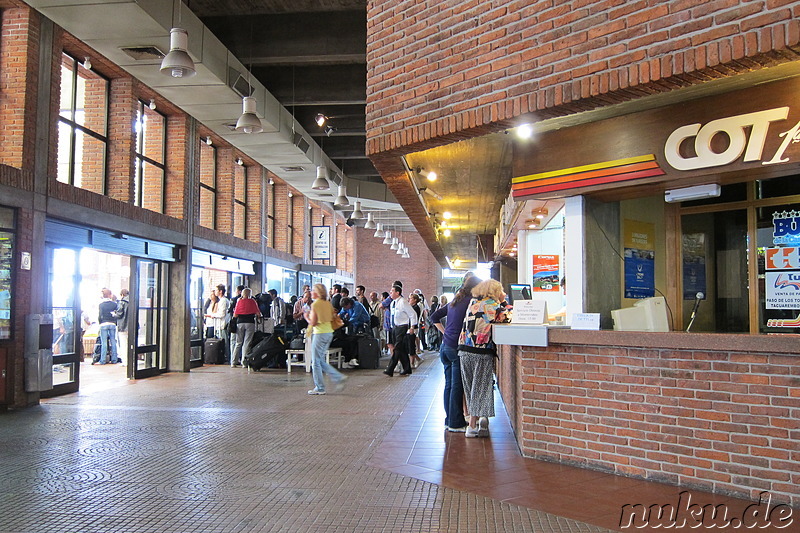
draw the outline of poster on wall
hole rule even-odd
[[[655,296],[655,267],[654,224],[625,219],[624,224],[624,270],[625,286],[624,297],[638,299],[651,297]]]
[[[312,260],[330,260],[330,226],[312,226],[312,233],[313,237],[312,242]]]
[[[698,291],[707,295],[706,284],[706,264],[705,233],[694,233],[682,235],[683,279],[683,300],[694,300]]]
[[[559,292],[560,288],[560,284],[559,255],[533,255],[533,292]]]
[[[771,328],[800,328],[800,266],[800,211],[794,208],[781,211],[775,211],[772,215],[773,220],[772,247],[763,249],[765,274],[764,281],[766,327]]]

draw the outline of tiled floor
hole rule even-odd
[[[0,414],[0,533],[129,532],[404,531],[532,531],[601,531],[618,528],[621,506],[627,503],[677,503],[679,489],[520,457],[502,405],[491,425],[491,439],[467,439],[462,435],[443,431],[441,366],[433,355],[410,377],[386,377],[378,370],[352,371],[344,392],[312,397],[305,393],[313,384],[305,372],[272,371],[250,374],[240,368],[208,367],[129,382],[117,367],[86,367],[80,393],[46,401],[40,407]],[[737,513],[748,503],[695,493],[693,503],[727,503]]]

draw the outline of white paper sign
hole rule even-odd
[[[600,330],[600,313],[574,313],[572,316],[571,328],[579,330]]]
[[[765,276],[766,302],[766,309],[782,309],[795,310],[800,309],[800,271],[767,271]]]
[[[312,229],[313,240],[312,238],[312,260],[323,260],[330,259],[330,226],[314,226]]]
[[[545,300],[518,300],[514,302],[513,308],[512,323],[519,324],[543,324],[547,323],[547,304]]]

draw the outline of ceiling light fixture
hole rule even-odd
[[[444,237],[450,237],[451,235],[451,230],[449,229],[444,229],[443,234]]]
[[[425,170],[424,168],[418,168],[417,170],[419,174],[427,179],[427,180],[432,182],[437,180],[438,176],[436,172],[432,171]]]
[[[268,183],[270,186],[274,185],[274,180],[271,178],[268,179]]]
[[[366,229],[376,229],[377,225],[374,221],[373,213],[369,212],[368,214],[367,212],[367,220],[364,227]]]
[[[397,237],[393,237],[391,241],[390,249],[393,250],[397,250],[399,246],[399,240]]]
[[[446,220],[448,220],[452,218],[452,213],[448,212],[450,211],[445,211],[442,215],[442,217]]]
[[[384,237],[385,233],[383,229],[383,225],[382,223],[378,223],[376,224],[377,228],[373,236],[377,238]]]
[[[387,231],[389,230],[385,231],[384,238],[382,242],[382,244],[391,244],[392,242],[391,231]]]
[[[315,121],[319,127],[321,127],[325,124],[328,119],[329,118],[325,115],[321,113],[320,113],[315,116]]]
[[[315,180],[312,185],[312,190],[330,190],[330,184],[328,180],[328,171],[327,167],[321,165],[317,167],[317,175]]]
[[[428,187],[421,187],[420,189],[419,187],[419,192],[427,194],[440,201],[442,201],[443,197],[439,194],[432,190]]]
[[[410,258],[410,256],[408,252],[408,250],[406,250],[401,257],[406,259]]]
[[[541,208],[537,210],[534,210],[532,213],[536,219],[542,220],[543,219],[548,215],[548,210],[545,208]]]
[[[402,255],[404,252],[404,248],[402,244],[399,244],[398,247],[397,252],[396,250],[397,255]]]
[[[291,198],[293,197],[293,194],[290,190],[288,193],[288,197]]]
[[[213,142],[210,136],[207,136],[205,140],[205,143],[210,146],[213,145]]]
[[[338,187],[338,194],[333,206],[344,207],[351,205],[347,197],[346,192],[346,186],[343,181]]]
[[[92,64],[89,56],[86,56],[82,65],[83,65],[84,68],[88,70],[91,70],[92,66]]]
[[[151,98],[148,107],[152,110],[156,110],[157,107],[156,102],[154,98]]]
[[[196,72],[195,66],[193,61],[187,52],[188,44],[188,33],[185,29],[174,27],[170,30],[170,52],[163,58],[160,69],[161,73],[176,78],[182,78],[194,76]],[[180,19],[180,6],[179,8],[179,21]],[[178,5],[182,4],[182,0]]]
[[[243,166],[244,164],[243,160],[239,157],[237,157],[235,161],[236,164],[240,166]]]
[[[530,219],[525,221],[526,226],[527,224],[528,229],[535,229],[539,226],[540,221],[536,219]]]
[[[329,137],[336,131],[336,128],[333,127],[329,125],[324,128],[324,132],[328,138]]]
[[[236,124],[235,130],[246,134],[259,133],[263,131],[263,127],[260,120],[255,113],[256,113],[257,102],[255,98],[251,96],[245,96],[242,100],[243,111]]]

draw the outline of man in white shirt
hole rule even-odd
[[[392,300],[390,307],[392,328],[390,334],[390,341],[394,346],[394,350],[388,368],[383,372],[391,377],[399,359],[403,369],[400,375],[411,375],[412,372],[409,357],[409,341],[407,335],[416,331],[418,321],[416,312],[413,309],[402,296],[402,287],[394,285],[389,293]]]

